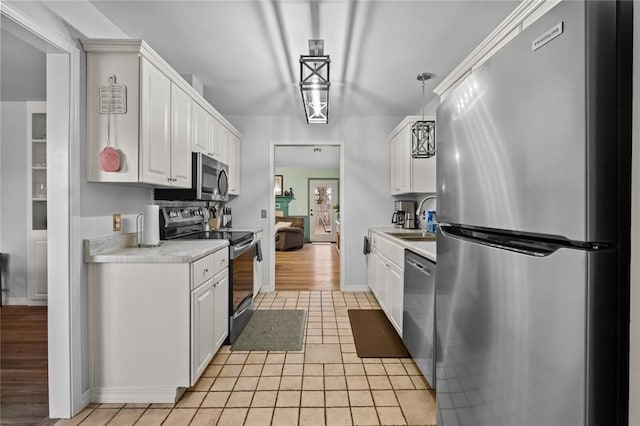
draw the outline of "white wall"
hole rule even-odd
[[[26,102],[2,102],[0,106],[1,125],[0,146],[0,242],[0,251],[7,256],[4,261],[3,288],[8,291],[2,293],[3,303],[18,304],[27,304],[27,227],[25,209],[27,205],[26,194],[26,151],[27,143]]]
[[[633,79],[634,83],[633,92],[633,134],[632,147],[633,151],[632,162],[632,213],[631,246],[631,299],[630,350],[630,366],[629,425],[640,425],[640,366],[640,89],[639,85],[640,79],[640,7],[634,7],[634,34],[633,38],[634,50]]]
[[[424,112],[425,116],[426,116],[430,115],[435,116],[437,107],[438,107],[440,103],[440,99],[437,95],[424,105]],[[416,115],[422,115],[423,110],[421,109],[414,114]]]
[[[330,119],[329,125],[308,125],[302,114],[295,117],[229,117],[243,134],[241,142],[241,195],[229,203],[234,213],[233,226],[262,226],[266,234],[268,230],[268,219],[260,219],[260,209],[269,210],[270,186],[273,178],[269,172],[270,141],[282,142],[311,141],[319,142],[344,141],[345,153],[345,191],[342,195],[341,216],[347,226],[342,229],[346,262],[342,266],[345,270],[345,290],[366,288],[367,282],[365,258],[362,253],[362,240],[369,227],[389,225],[393,207],[390,193],[388,133],[401,121],[402,117],[349,117],[339,121]],[[265,236],[263,253],[265,254],[264,283],[268,283],[272,239]]]
[[[3,29],[0,41],[0,50],[2,58],[0,62],[0,95],[2,101],[46,101],[46,54]]]

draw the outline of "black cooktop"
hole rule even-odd
[[[211,239],[209,240],[225,239],[229,240],[229,245],[234,245],[245,240],[252,238],[253,234],[252,232],[242,231],[223,231],[203,231],[197,233],[182,235],[174,239],[187,240],[194,240]]]

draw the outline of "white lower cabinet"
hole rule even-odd
[[[47,304],[48,292],[48,282],[47,275],[48,271],[47,264],[47,240],[46,231],[39,232],[35,230],[29,238],[28,279],[28,288],[29,304],[36,305]]]
[[[386,272],[387,292],[387,314],[392,324],[400,336],[402,337],[403,321],[403,303],[404,281],[404,270],[391,262],[387,268]]]
[[[228,335],[229,308],[229,291],[228,270],[226,267],[213,277],[192,291],[191,300],[191,386],[195,383],[206,368],[213,356],[221,347]]]
[[[228,277],[228,248],[225,247],[191,263],[91,263],[89,275],[89,329],[90,339],[91,401],[102,403],[171,403],[176,401],[187,388],[195,384],[213,356],[224,342],[228,333],[229,284]]]
[[[378,303],[397,332],[402,338],[403,301],[404,283],[404,271],[403,266],[404,252],[403,248],[393,243],[374,234],[371,234],[371,249],[368,261],[368,281],[370,289],[376,298]]]
[[[228,335],[229,314],[228,253],[225,248],[196,261],[191,264],[191,284],[193,289],[191,295],[191,385],[195,384],[213,356],[221,347]]]
[[[367,273],[368,285],[371,291],[377,299],[378,297],[378,293],[377,284],[378,282],[376,272],[376,263],[378,254],[376,250],[371,250],[368,255],[367,266]]]
[[[195,383],[206,367],[213,356],[214,352],[214,292],[213,279],[210,279],[192,292],[191,299],[191,383]]]
[[[223,271],[218,273],[214,278],[213,283],[214,324],[213,331],[214,353],[217,352],[224,342],[228,335],[229,327],[229,288],[228,269],[224,269]]]

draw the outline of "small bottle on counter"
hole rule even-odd
[[[428,213],[426,228],[426,231],[432,233],[436,233],[437,231],[436,212],[432,210],[429,210]]]

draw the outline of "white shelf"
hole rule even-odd
[[[32,170],[45,170],[48,168],[45,166],[32,166]]]
[[[32,201],[47,201],[47,198],[46,197],[42,198],[34,197],[33,196]]]
[[[48,141],[45,139],[32,139],[32,143],[45,143]]]

